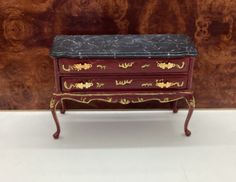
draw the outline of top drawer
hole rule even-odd
[[[104,74],[105,73],[109,74],[120,73],[142,73],[148,74],[169,73],[187,73],[189,69],[189,58],[167,59],[81,59],[70,59],[62,58],[58,61],[59,65],[59,69],[60,73],[100,73]]]

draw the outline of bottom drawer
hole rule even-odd
[[[154,89],[158,90],[177,89],[186,89],[187,87],[187,77],[181,76],[183,77],[164,76],[166,77],[160,76],[128,76],[122,77],[124,76],[117,76],[115,77],[62,77],[61,80],[62,86],[62,90],[66,92],[73,92],[85,90],[130,90],[132,89],[137,90]]]

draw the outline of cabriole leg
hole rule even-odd
[[[58,139],[60,134],[60,126],[56,113],[56,108],[59,101],[57,98],[53,97],[52,98],[50,102],[50,109],[52,113],[54,121],[55,121],[56,127],[56,131],[53,135],[54,139]]]
[[[193,95],[188,95],[190,96],[186,96],[185,98],[189,108],[187,117],[184,124],[184,128],[185,134],[186,136],[190,136],[191,134],[191,132],[188,128],[189,122],[191,118],[193,111],[195,107],[195,100]]]
[[[60,101],[61,105],[61,109],[60,110],[61,114],[65,114],[66,109],[64,101],[61,99]]]
[[[172,102],[171,103],[171,107],[173,111],[173,113],[177,113],[178,111],[178,106],[177,108],[178,102],[179,101],[174,101]]]

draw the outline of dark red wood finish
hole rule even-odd
[[[186,136],[190,136],[191,133],[188,129],[188,124],[195,106],[195,102],[191,88],[192,84],[193,68],[195,59],[191,57],[183,57],[185,58],[167,59],[72,59],[66,58],[54,59],[55,75],[55,92],[53,95],[50,106],[57,129],[56,133],[53,135],[56,140],[59,136],[60,132],[60,127],[58,119],[56,115],[56,107],[61,103],[61,113],[65,113],[66,109],[63,102],[65,99],[88,104],[91,102],[99,100],[110,103],[131,104],[146,102],[153,100],[163,103],[170,103],[174,113],[178,112],[177,101],[181,99],[185,99],[189,107],[189,112],[185,122],[184,129]]]
[[[187,87],[187,76],[180,76],[176,77],[172,76],[122,76],[97,77],[93,77],[89,76],[87,77],[62,77],[61,80],[62,91],[65,92],[76,92],[84,90],[85,88],[83,87],[79,88],[75,88],[77,83],[78,84],[86,86],[86,83],[89,88],[85,90],[91,90],[95,91],[102,90],[112,90],[110,89],[119,90],[157,90],[182,89],[186,89]],[[173,83],[173,85],[168,87],[167,83]],[[161,84],[164,83],[163,85]],[[72,88],[69,87],[71,86]]]
[[[156,75],[164,73],[188,73],[189,69],[189,64],[190,58],[167,59],[132,59],[70,59],[62,58],[59,62],[59,72],[62,73],[68,74],[69,73],[76,73],[74,74],[82,73],[86,74],[90,73],[101,74],[142,74],[147,74]],[[84,69],[80,70],[72,69],[70,71],[69,67],[78,64],[84,65],[87,64],[91,65],[91,67],[85,70]],[[157,66],[162,63],[172,63],[176,64],[177,67],[173,67],[172,69],[161,69],[161,68]],[[179,65],[181,69],[178,68]]]

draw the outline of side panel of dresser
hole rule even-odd
[[[54,76],[55,82],[54,89],[56,93],[61,93],[62,92],[61,85],[60,77],[59,68],[58,70],[59,66],[58,68],[58,62],[59,62],[57,58],[53,58],[54,70]]]
[[[189,66],[188,81],[188,89],[192,89],[192,85],[193,75],[195,60],[197,58],[193,57],[191,57],[189,58],[190,62]]]

